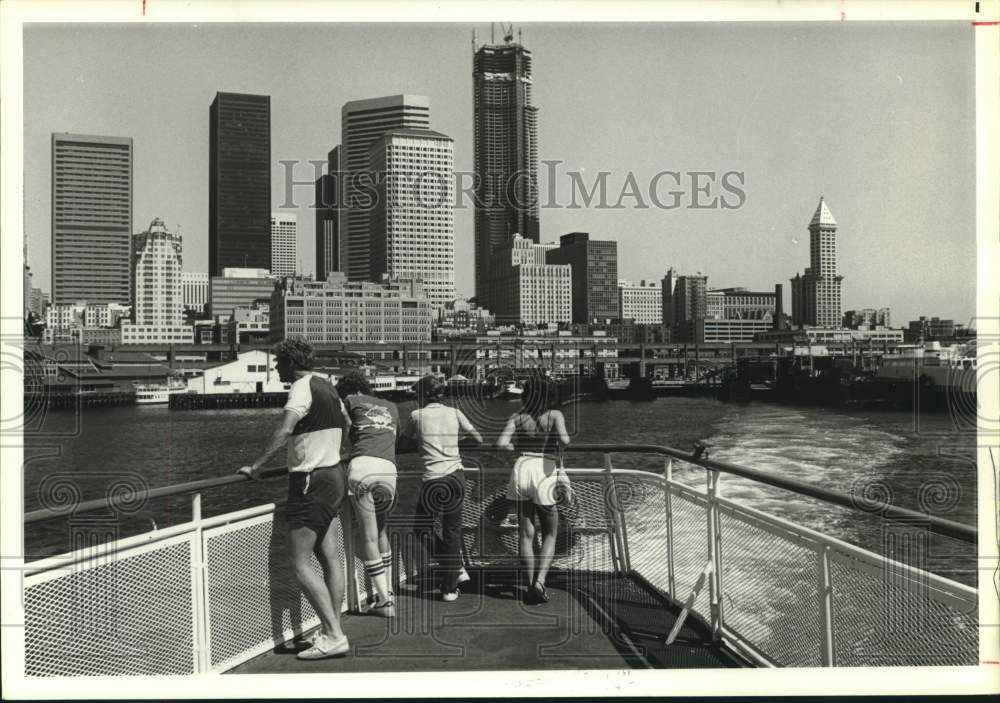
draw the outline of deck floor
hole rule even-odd
[[[472,581],[463,585],[461,597],[453,603],[442,602],[439,592],[428,584],[404,584],[396,594],[397,618],[390,619],[347,613],[341,621],[353,649],[344,657],[313,661],[297,660],[295,654],[308,646],[302,641],[290,642],[233,669],[229,673],[291,673],[468,670],[524,670],[739,667],[740,661],[710,641],[707,630],[698,621],[689,618],[675,643],[666,648],[658,638],[671,629],[677,613],[632,579],[605,574],[581,573],[552,573],[547,584],[551,602],[541,606],[524,605],[516,595],[515,575],[501,570],[471,571]]]

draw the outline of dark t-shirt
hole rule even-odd
[[[350,430],[351,449],[350,458],[361,456],[369,456],[381,458],[395,463],[395,446],[399,420],[397,408],[393,403],[382,399],[358,393],[342,399],[352,424]]]

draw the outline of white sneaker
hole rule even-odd
[[[462,584],[470,581],[471,578],[464,567],[463,567],[460,572],[457,579],[457,584],[461,585]]]
[[[335,639],[326,634],[322,634],[313,641],[312,647],[297,654],[298,659],[309,660],[313,660],[348,654],[350,647],[346,635],[339,639]]]
[[[452,592],[446,592],[442,593],[442,600],[446,602],[453,602],[457,600],[459,596],[459,592],[456,588],[456,590]]]

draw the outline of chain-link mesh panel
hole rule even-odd
[[[257,518],[207,530],[204,536],[207,568],[208,606],[211,641],[211,664],[214,669],[224,670],[244,660],[268,645],[280,644],[290,637],[295,630],[306,630],[318,624],[319,620],[303,593],[294,575],[290,561],[285,530],[275,529],[273,513]],[[331,527],[337,545],[344,544],[340,521],[335,519]],[[322,575],[322,568],[314,555],[310,561],[315,572]],[[340,548],[338,569],[345,570],[344,553]],[[340,610],[346,607],[346,597]]]
[[[685,602],[700,577],[704,571],[708,561],[707,532],[707,504],[704,496],[692,493],[689,489],[682,490],[675,486],[670,486],[673,541],[673,556],[676,592],[670,595],[680,602]],[[707,579],[693,605],[694,611],[706,616],[710,611],[709,585]]]
[[[615,493],[624,518],[625,530],[631,568],[664,592],[669,592],[669,550],[665,511],[665,496],[662,482],[655,477],[648,479],[635,476],[615,478]]]
[[[833,553],[831,560],[831,582],[833,586],[833,613],[835,664],[839,666],[887,666],[974,665],[978,660],[978,610],[973,600],[963,607],[951,600],[937,599],[929,583],[918,574],[907,578],[898,570],[868,566],[860,568],[846,556]]]
[[[190,534],[108,556],[103,564],[101,558],[62,570],[27,577],[24,594],[25,616],[25,675],[36,676],[172,675],[194,673],[194,612],[192,582],[192,543]]]
[[[818,577],[819,557],[816,549],[796,543],[793,537],[780,536],[739,512],[720,507],[719,512],[722,552],[722,606],[725,626],[738,634],[771,660],[786,666],[821,666]]]

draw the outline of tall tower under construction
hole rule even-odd
[[[539,235],[537,125],[537,108],[532,105],[532,54],[518,41],[514,41],[512,28],[506,28],[503,44],[492,43],[477,47],[473,37],[474,158],[476,206],[474,223],[475,249],[475,293],[481,304],[490,307],[488,278],[490,257],[496,248],[509,244],[515,233],[538,243]]]

